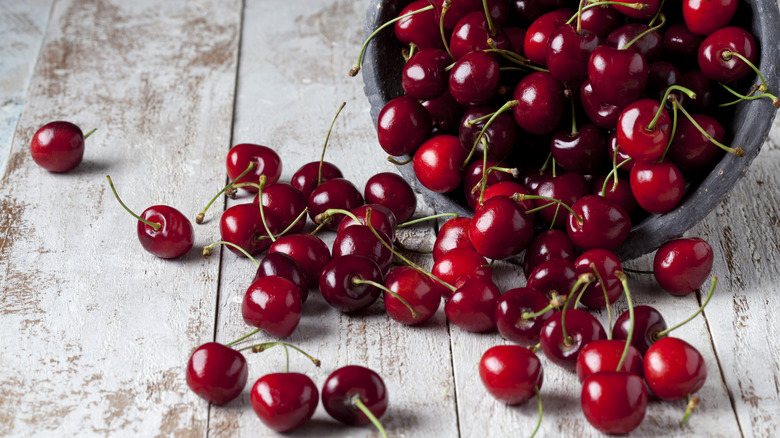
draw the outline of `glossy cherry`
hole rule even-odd
[[[378,204],[392,211],[398,223],[403,223],[410,220],[416,210],[417,202],[416,196],[414,192],[407,181],[398,174],[390,172],[383,172],[372,176],[366,183],[364,191],[364,199],[367,204]]]
[[[278,276],[289,280],[298,287],[302,302],[305,302],[308,296],[308,288],[305,273],[294,259],[286,254],[278,252],[272,252],[264,256],[259,265],[253,281],[255,281],[261,277]]]
[[[494,159],[488,158],[486,163],[481,159],[474,161],[466,167],[463,177],[463,188],[464,196],[469,207],[476,210],[478,206],[479,199],[481,192],[481,185],[483,177],[483,167],[486,164],[488,169],[492,167],[505,167],[508,165],[504,162],[498,162]],[[487,177],[487,187],[485,191],[496,184],[503,182],[511,182],[512,174],[501,171],[491,171]],[[509,197],[515,192],[504,195]],[[483,195],[483,202],[488,200]],[[523,189],[523,193],[527,192]],[[513,184],[522,187],[514,183]]]
[[[627,106],[620,115],[617,128],[617,141],[624,153],[639,162],[647,162],[654,161],[660,158],[667,146],[671,128],[671,120],[665,109],[661,109],[658,101],[651,99],[642,99]],[[651,125],[660,108],[660,115],[654,125]]]
[[[266,175],[266,185],[274,184],[280,178],[282,171],[282,161],[278,154],[272,149],[266,146],[256,144],[242,143],[233,146],[228,152],[226,161],[228,177],[233,180],[246,170],[250,163],[255,163],[255,168],[235,182],[238,184],[245,183],[256,183],[261,175]],[[257,188],[252,186],[247,186],[243,189],[253,193],[257,192]]]
[[[585,80],[588,76],[588,61],[591,53],[601,42],[599,36],[584,28],[577,32],[575,25],[562,25],[550,35],[546,55],[546,65],[551,75],[561,81],[567,82]]]
[[[644,376],[648,386],[653,393],[662,400],[678,400],[696,392],[704,385],[707,375],[707,366],[699,351],[683,340],[672,337],[665,337],[655,342],[647,351],[644,357]]]
[[[243,319],[247,324],[261,329],[270,335],[279,338],[286,338],[294,331],[300,321],[302,310],[302,300],[298,287],[291,281],[279,276],[260,277],[252,283],[245,293],[241,308]]]
[[[529,349],[515,345],[500,345],[489,348],[482,356],[479,363],[479,373],[483,384],[492,396],[509,405],[521,404],[531,399],[542,386],[544,373],[539,358]]]
[[[588,68],[588,76],[593,90],[602,103],[620,107],[624,107],[635,101],[641,96],[647,81],[649,66],[643,55],[632,50],[621,50],[611,47],[602,45],[593,50],[589,59]]]
[[[291,179],[291,185],[300,191],[307,200],[313,190],[319,185],[318,180],[320,173],[320,167],[322,168],[321,175],[321,183],[332,179],[343,178],[342,172],[333,164],[326,161],[321,162],[309,162],[300,167],[293,175]]]
[[[568,217],[567,232],[573,244],[584,250],[595,249],[599,248],[613,250],[620,246],[627,238],[631,229],[631,221],[627,212],[616,202],[608,198],[595,195],[588,195],[579,199],[572,205],[572,209],[579,219],[571,213]]]
[[[662,315],[654,307],[641,305],[634,307],[634,329],[631,342],[632,346],[636,347],[639,352],[644,355],[650,347],[656,342],[658,334],[667,329],[667,325]],[[631,329],[629,312],[625,311],[616,319],[613,330],[613,335],[614,339],[626,340]]]
[[[378,204],[364,204],[350,211],[358,220],[357,223],[352,217],[345,215],[338,225],[337,232],[340,233],[351,226],[366,225],[367,223],[366,218],[370,210],[371,213],[371,225],[376,229],[388,237],[387,243],[391,243],[395,238],[395,228],[398,223],[396,217],[390,209]]]
[[[460,58],[451,69],[449,79],[449,90],[453,98],[462,105],[472,106],[477,105],[484,105],[489,102],[498,89],[500,75],[498,62],[493,56],[481,51],[469,53]]]
[[[78,166],[82,162],[84,151],[85,137],[81,129],[75,124],[65,121],[54,121],[44,125],[34,134],[30,146],[30,153],[36,164],[52,172],[66,172]]]
[[[592,249],[580,255],[574,262],[575,271],[577,276],[587,273],[593,273],[596,279],[586,287],[581,299],[581,303],[590,308],[606,308],[605,292],[610,303],[614,303],[622,294],[623,290],[621,282],[615,275],[616,271],[622,271],[622,265],[619,258],[611,251],[604,249]]]
[[[643,375],[643,359],[641,354],[637,348],[630,344],[626,356],[620,370],[617,369],[619,363],[625,347],[625,340],[609,339],[600,339],[592,342],[585,346],[580,353],[577,359],[576,367],[577,377],[581,383],[589,376],[596,373],[604,371],[618,371],[627,372],[642,377]]]
[[[604,196],[618,204],[628,214],[630,218],[635,218],[641,209],[634,196],[631,191],[629,179],[619,175],[617,185],[615,185],[613,176],[610,176],[608,181],[606,181],[606,191],[604,191]],[[605,175],[595,176],[592,182],[592,190],[595,195],[602,196],[602,192],[607,176]]]
[[[547,307],[550,301],[544,294],[532,288],[525,287],[512,289],[504,293],[497,301],[494,316],[499,333],[509,341],[526,347],[530,347],[539,343],[541,327],[554,312],[551,308],[538,317],[523,318],[523,313],[536,313]]]
[[[663,2],[660,0],[644,0],[641,2],[648,6],[646,8],[636,9],[622,5],[614,5],[615,9],[628,17],[639,19],[649,19],[657,14]]]
[[[448,81],[449,75],[445,68],[454,61],[444,50],[438,49],[426,49],[415,53],[406,63],[402,71],[402,87],[408,96],[418,100],[426,100],[433,99],[442,95],[448,89]]]
[[[437,277],[448,284],[454,285],[459,278],[467,274],[477,274],[489,279],[492,279],[493,272],[483,257],[475,251],[467,248],[454,248],[441,256],[434,264],[431,272]],[[450,298],[446,295],[445,298]]]
[[[623,108],[618,106],[603,103],[595,93],[588,79],[582,83],[580,90],[580,99],[583,109],[590,120],[597,126],[604,129],[614,129],[617,125],[618,120]]]
[[[475,274],[470,274],[458,280],[459,286],[445,304],[445,315],[450,323],[462,329],[472,332],[484,332],[495,328],[494,314],[497,301],[501,296],[501,290],[488,278]]]
[[[320,214],[329,209],[333,209],[352,210],[364,204],[364,200],[362,195],[354,185],[349,180],[337,178],[323,183],[314,189],[307,200],[307,205],[309,209],[309,216],[313,221]],[[326,222],[326,228],[335,231],[344,216],[343,214],[334,214],[331,219]]]
[[[597,319],[585,311],[576,309],[568,309],[565,313],[565,323],[568,339],[564,339],[561,323],[564,312],[556,312],[546,321],[542,327],[540,339],[541,348],[547,358],[552,362],[564,368],[571,370],[575,369],[577,356],[584,347],[591,342],[606,338],[606,333]]]
[[[457,134],[459,124],[464,113],[463,109],[452,96],[448,89],[444,94],[437,98],[422,102],[423,107],[427,110],[432,119],[432,127],[431,136],[446,134]]]
[[[481,0],[458,0],[460,1],[451,2],[445,15],[444,14],[443,25],[444,29],[448,30],[452,30],[461,19],[466,15],[472,12],[484,10]],[[440,0],[433,2],[433,3],[436,10],[440,15],[446,0]]]
[[[567,106],[563,85],[560,81],[556,79],[548,72],[534,72],[524,77],[515,88],[512,98],[520,103],[513,107],[513,114],[518,125],[526,131],[538,135],[553,133],[563,117],[564,111]]]
[[[568,171],[583,174],[594,174],[604,169],[607,159],[606,134],[598,127],[590,123],[579,126],[574,133],[570,129],[560,130],[553,135],[550,148],[557,165]]]
[[[568,296],[576,282],[577,276],[573,263],[567,260],[556,258],[552,258],[539,264],[527,277],[527,287],[534,289],[542,293],[551,298],[554,291],[558,295],[564,295]]]
[[[313,235],[307,234],[301,234],[297,235],[288,235],[280,237],[272,244],[268,250],[269,253],[279,252],[287,255],[293,258],[305,273],[307,286],[312,287],[318,283],[322,269],[331,259],[331,254],[327,245],[319,238]]]
[[[637,162],[632,168],[630,178],[631,190],[640,206],[645,210],[651,213],[660,214],[670,211],[680,203],[685,190],[685,182],[679,168],[670,162],[666,161],[661,163],[648,162],[650,163]]]
[[[559,230],[546,230],[536,235],[525,251],[523,262],[523,269],[527,278],[534,269],[542,263],[551,259],[556,258],[563,259],[571,262],[575,261],[576,253],[574,246],[566,232]],[[566,293],[562,290],[561,293]]]
[[[700,288],[710,275],[714,257],[712,248],[707,242],[700,238],[684,238],[668,242],[659,248],[655,254],[653,266],[654,276],[662,288],[673,295],[682,296],[689,294]]]
[[[221,240],[229,242],[241,248],[252,256],[256,255],[269,248],[273,242],[268,235],[260,214],[258,205],[253,203],[231,205],[222,215],[220,221],[220,230]],[[265,221],[272,234],[276,234],[282,231],[281,224],[271,212],[265,212]],[[231,245],[226,247],[240,256],[245,256],[242,252]]]
[[[581,174],[569,172],[547,180],[542,182],[537,188],[535,192],[536,195],[552,198],[571,206],[580,198],[589,194],[590,189],[588,184]],[[566,209],[555,205],[552,205],[538,211],[537,213],[542,219],[548,223],[554,223],[554,227],[562,229],[566,227],[568,213]],[[541,199],[535,199],[534,202],[537,207],[547,205],[553,202]]]
[[[345,255],[339,257],[335,257],[324,267],[320,276],[319,285],[320,291],[324,299],[333,307],[345,313],[354,312],[365,309],[376,301],[382,291],[371,284],[359,282],[365,280],[382,283],[382,273],[377,263],[370,259],[359,255]]]
[[[624,19],[620,13],[616,9],[610,5],[590,8],[582,11],[581,20],[582,29],[588,30],[596,35],[603,40],[613,31],[624,24]]]
[[[370,419],[354,404],[357,398],[377,418],[381,417],[387,409],[388,403],[388,397],[385,385],[381,377],[375,372],[365,367],[354,365],[350,365],[338,369],[329,375],[324,384],[321,395],[323,406],[331,417],[347,425],[361,425],[369,423]]]
[[[487,146],[488,158],[497,161],[503,159],[512,152],[519,138],[520,130],[511,113],[503,112],[499,114],[485,127],[489,117],[485,119],[474,121],[483,117],[489,116],[497,111],[498,107],[489,106],[469,108],[465,113],[461,121],[459,129],[459,137],[464,148],[470,150],[477,144],[475,152],[481,158],[483,154],[483,147]]]
[[[450,41],[450,50],[457,61],[472,52],[485,50],[491,48],[487,43],[488,38],[492,39],[495,46],[500,49],[507,50],[511,49],[511,42],[501,28],[494,25],[492,34],[484,12],[480,6],[479,10],[471,12],[459,20],[454,28]],[[449,14],[449,10],[445,16]]]
[[[252,389],[250,398],[253,409],[262,422],[271,429],[280,433],[292,430],[302,425],[312,417],[319,402],[319,392],[313,381],[306,374],[288,372],[267,374],[256,381]]]
[[[352,225],[338,232],[332,248],[332,258],[348,255],[359,255],[370,259],[376,262],[382,273],[387,272],[391,265],[393,256],[392,252],[378,240],[369,227],[364,225]],[[392,243],[390,239],[384,232],[377,230],[379,234],[388,245]]]
[[[427,110],[414,98],[407,96],[401,96],[389,101],[380,111],[377,121],[377,133],[379,144],[386,153],[396,156],[412,154],[427,140],[432,128],[432,119]]]
[[[431,318],[440,306],[443,286],[418,270],[408,266],[401,266],[392,270],[385,278],[385,286],[390,290],[405,300],[417,313],[416,318],[398,298],[386,292],[384,294],[384,302],[386,311],[391,318],[405,325],[416,325],[421,324]]]
[[[264,212],[273,214],[280,223],[279,226],[284,229],[296,222],[289,230],[289,234],[295,234],[301,232],[306,224],[306,217],[298,218],[306,207],[306,199],[301,192],[290,184],[282,183],[277,183],[264,186],[262,193]],[[257,195],[253,201],[257,203]]]
[[[678,125],[667,156],[673,162],[682,170],[692,172],[710,170],[723,154],[723,150],[713,143],[693,125],[688,118],[684,117],[678,120]],[[693,119],[711,136],[721,143],[725,140],[725,129],[717,119],[703,114],[692,114]]]
[[[702,73],[711,80],[721,82],[729,82],[739,80],[753,71],[744,61],[731,54],[731,52],[738,53],[755,65],[758,55],[757,45],[753,36],[747,31],[741,28],[730,26],[717,30],[706,38],[699,47],[698,56],[699,67]]]
[[[627,372],[604,371],[591,375],[583,381],[581,396],[581,407],[586,418],[591,425],[602,433],[611,434],[627,434],[634,430],[640,425],[646,414],[648,399],[647,391],[641,377]]]
[[[458,217],[449,220],[443,224],[439,230],[433,249],[432,254],[435,263],[445,254],[451,250],[457,248],[469,249],[476,252],[469,238],[468,231],[470,225],[471,219],[467,217]]]
[[[573,12],[569,10],[564,9],[546,13],[538,18],[529,26],[525,37],[524,50],[527,58],[537,65],[546,66],[546,57],[549,41],[552,34],[560,27],[564,26],[567,20],[571,17]]]
[[[516,194],[529,194],[528,190],[517,182],[505,180],[492,184],[485,190],[483,198],[483,203],[494,197],[501,196],[513,197]],[[536,213],[530,210],[535,208],[534,201],[530,199],[516,200],[521,209],[531,222],[535,219]]]
[[[649,29],[648,25],[641,23],[629,23],[615,30],[608,35],[605,41],[607,45],[617,49],[623,49],[633,40],[643,33],[646,34],[634,42],[626,51],[634,51],[642,54],[648,63],[657,61],[662,59],[664,52],[663,39],[660,33],[656,30],[646,33]]]
[[[469,229],[469,238],[478,253],[490,259],[504,259],[518,254],[528,246],[534,235],[533,223],[525,214],[520,206],[512,199],[506,196],[496,196],[484,202],[482,206],[478,207],[471,221]]]
[[[458,137],[447,135],[439,135],[427,140],[417,151],[414,156],[413,163],[414,172],[421,184],[430,190],[440,193],[445,193],[453,191],[460,185],[462,178],[462,171],[460,167],[467,156],[467,152],[462,146]]]
[[[214,342],[209,342],[198,347],[191,355],[187,365],[186,376],[187,384],[192,391],[205,400],[216,405],[223,405],[236,398],[242,391],[246,384],[248,377],[248,369],[246,360],[241,353],[225,345]]]
[[[668,88],[673,85],[682,85],[683,77],[679,69],[669,62],[661,61],[657,61],[649,64],[648,71],[648,78],[644,94],[647,97],[654,99],[661,100],[664,96]],[[676,91],[671,91],[679,101],[683,93]]]
[[[443,48],[443,44],[438,25],[439,17],[435,9],[425,11],[415,14],[395,22],[394,26],[396,38],[405,45],[414,44],[420,49],[439,48]],[[418,0],[407,5],[398,15],[399,17],[407,14],[430,6],[429,2],[425,0]]]
[[[683,17],[686,25],[693,33],[701,35],[709,35],[717,30],[727,26],[736,13],[737,7],[739,2],[736,0],[684,0],[682,6]]]

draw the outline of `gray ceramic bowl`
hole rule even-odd
[[[769,133],[776,110],[766,98],[756,101],[739,103],[727,131],[733,135],[732,146],[741,146],[746,152],[744,158],[726,154],[708,175],[697,185],[688,189],[681,203],[673,210],[661,215],[653,215],[634,225],[628,239],[616,252],[622,260],[632,259],[652,251],[664,243],[678,237],[697,223],[713,210],[746,172],[748,167],[759,152]],[[366,93],[371,106],[371,114],[375,125],[380,110],[389,100],[403,94],[401,86],[401,71],[404,63],[400,55],[401,46],[395,39],[392,29],[387,29],[368,45],[362,69]],[[776,0],[748,0],[752,12],[752,32],[759,42],[761,54],[760,68],[766,79],[770,92],[774,94],[780,89],[780,76],[777,69],[780,64],[780,15]],[[418,193],[438,212],[454,212],[464,216],[470,216],[474,213],[448,196],[430,191],[417,182],[411,165],[401,167],[400,171]],[[397,16],[409,0],[371,0],[368,8],[365,32],[366,37],[383,23]]]

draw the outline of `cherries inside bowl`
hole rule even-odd
[[[726,132],[726,145],[744,150],[744,156],[721,152],[719,158],[703,170],[682,169],[686,175],[684,193],[675,207],[663,213],[647,213],[632,221],[630,236],[614,252],[623,260],[629,260],[650,252],[687,231],[714,209],[745,173],[768,136],[776,110],[771,99],[743,100],[728,108],[714,110],[725,115],[720,120]],[[405,64],[404,53],[410,46],[402,44],[390,26],[374,37],[367,45],[361,68],[372,117],[376,124],[385,105],[393,99],[407,94],[402,84]],[[775,0],[750,0],[740,3],[735,15],[728,25],[742,27],[755,38],[758,62],[756,66],[766,80],[767,92],[776,95],[780,92],[780,25],[780,14]],[[487,106],[495,112],[506,101],[519,98],[519,91],[512,92],[520,76],[538,75],[529,70],[523,73],[502,71],[495,87],[496,93],[502,95],[485,103],[482,95],[468,97],[461,91],[461,83],[450,78],[449,86],[452,95],[426,101],[422,104],[433,114],[433,135],[440,133],[457,135],[463,113]],[[662,80],[674,76],[675,67],[680,63],[681,76],[688,77],[688,71],[699,70],[695,65],[696,54],[681,56],[690,42],[678,31],[684,14],[676,2],[672,2],[661,11],[669,17],[669,22],[657,31],[660,38],[667,37],[667,53],[661,62],[656,62],[651,52],[644,53],[650,66],[650,77],[641,98],[658,100],[669,85]],[[426,188],[415,175],[415,165],[400,165],[401,174],[437,213],[449,212],[470,217],[475,212],[469,207],[462,187],[445,193]],[[548,153],[544,151],[540,161],[534,154],[532,142],[539,142],[539,136],[529,133],[551,118],[542,116],[539,121],[522,127],[505,167],[521,167],[530,162],[538,170]],[[365,34],[366,38],[383,24],[397,17],[411,2],[407,0],[372,0],[368,6]],[[427,42],[436,52],[438,66],[453,64],[447,72],[461,70],[461,65],[478,62],[477,57],[459,54],[463,41],[451,42],[453,53],[457,59],[447,58],[448,63],[441,61],[441,57],[446,55],[442,42],[428,38]],[[510,9],[506,19],[493,17],[496,27],[525,29],[531,34],[531,22],[510,2]],[[697,92],[697,105],[710,100],[712,108],[735,99],[712,79],[710,86],[711,93]],[[518,53],[523,46],[521,37],[519,47],[512,39],[513,32],[499,30],[493,33],[491,41],[497,49],[508,49]],[[605,123],[601,116],[607,117],[606,113],[592,114],[586,109],[575,111],[577,124],[584,133],[589,124]],[[426,70],[415,65],[417,86],[433,83],[442,87],[440,70]],[[585,89],[591,90],[589,82],[573,77],[560,80],[569,93],[577,93],[583,101]],[[726,84],[742,94],[750,94],[752,85],[762,83],[752,71],[744,79]],[[544,104],[564,104],[558,129],[566,130],[572,119],[569,99],[554,102],[543,98]],[[454,100],[462,106],[461,116],[454,116],[454,131],[440,100]],[[463,38],[456,24],[454,31],[450,22],[458,17],[445,14],[445,33],[452,41]],[[483,37],[491,32],[483,29],[472,42],[478,50],[489,49]],[[632,40],[635,34],[601,37],[602,44],[607,45],[612,40]],[[550,65],[548,48],[548,66],[542,65],[534,59],[535,53],[519,53],[534,61],[533,66],[550,68],[552,74],[556,66]],[[478,29],[485,17],[462,18]],[[494,89],[492,75],[490,80],[471,86]],[[576,11],[578,2],[570,1],[565,6],[574,9],[563,14],[569,17]],[[696,48],[706,36],[697,37],[686,29]],[[504,115],[527,110],[521,97],[521,103]],[[688,120],[679,111],[677,130],[684,129],[682,123]],[[444,0],[433,0],[437,18]],[[684,83],[694,89],[698,79],[692,76]],[[413,157],[412,153],[393,157],[400,162]],[[474,159],[481,162],[482,152],[478,146]],[[529,114],[542,114],[545,108],[531,109]],[[472,125],[478,130],[485,124],[485,119]],[[372,144],[372,152],[384,154],[383,150]],[[496,55],[502,67],[506,66],[504,57]],[[681,106],[687,97],[679,95]],[[490,71],[499,70],[493,64]],[[601,170],[601,176],[611,169]],[[522,177],[515,180],[522,185]],[[418,47],[417,53],[427,47]]]

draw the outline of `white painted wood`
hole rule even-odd
[[[206,430],[207,411],[185,385],[184,368],[193,346],[212,339],[218,270],[195,251],[176,261],[159,260],[141,249],[136,237],[136,223],[113,199],[104,175],[110,173],[126,203],[139,211],[152,204],[168,203],[193,216],[209,193],[215,192],[223,181],[209,178],[221,165],[222,149],[229,144],[241,1],[58,1],[54,6],[14,141],[7,172],[0,183],[0,255],[0,281],[2,285],[0,363],[0,436],[105,436],[203,435]],[[68,174],[51,174],[34,164],[27,151],[30,138],[40,124],[63,118],[87,128],[101,128],[88,139],[84,163]],[[195,240],[199,246],[211,238],[200,231]]]

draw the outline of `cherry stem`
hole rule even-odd
[[[515,168],[511,168],[492,166],[487,169],[487,173],[488,177],[491,172],[497,171],[510,174],[515,179],[519,177],[520,175],[519,169]],[[482,190],[483,186],[483,179],[480,179],[474,186],[471,190],[472,195],[478,191]],[[481,200],[484,194],[483,190],[479,199],[481,205]]]
[[[233,185],[233,189],[234,188],[252,187],[256,189],[259,189],[259,185],[256,183],[247,182],[245,183],[238,183]]]
[[[255,330],[233,341],[226,344],[224,345],[230,347],[231,346],[240,342],[248,338],[261,331],[263,330],[259,328]]]
[[[253,257],[244,249],[234,243],[226,241],[217,241],[203,248],[203,252],[202,253],[204,257],[209,258],[211,254],[211,249],[218,245],[227,245],[232,247],[238,250],[249,259],[258,267],[260,266],[260,263]]]
[[[391,295],[397,299],[409,309],[412,315],[412,318],[417,319],[419,315],[409,303],[403,298],[399,295],[388,288],[384,285],[370,280],[363,279],[356,275],[351,278],[351,283],[354,285],[367,284],[375,287]]]
[[[328,143],[334,124],[340,113],[345,106],[347,102],[342,102],[332,120],[327,132],[323,147],[322,149],[321,158],[319,162],[318,172],[317,187],[322,183],[322,171],[324,159],[325,154]]]
[[[450,0],[445,0],[445,1],[442,7],[442,11],[440,15],[439,24],[439,29],[443,44],[446,51],[449,54],[450,58],[455,59],[450,49],[444,30],[444,25],[443,23],[445,14],[449,9],[451,5],[452,1]]]
[[[288,233],[295,225],[299,220],[303,219],[308,212],[308,207],[305,207],[302,211],[284,230],[275,236],[277,238],[282,236]],[[264,237],[266,236],[262,236],[260,237]]]
[[[539,317],[543,315],[550,310],[558,309],[566,303],[567,297],[566,295],[559,295],[553,291],[553,296],[548,305],[540,310],[536,312],[524,312],[520,315],[522,320],[526,320]]]
[[[607,314],[609,331],[608,332],[608,339],[612,340],[612,323],[611,306],[608,294],[605,283],[602,278],[600,274],[596,268],[595,263],[590,263],[589,267],[591,268],[597,280],[600,284],[604,295]]]
[[[410,42],[408,51],[406,56],[405,57],[405,61],[408,61],[415,53],[419,48],[416,44]]]
[[[466,120],[464,123],[469,127],[473,126],[473,124],[474,124],[481,121],[486,120],[492,117],[494,113],[490,113],[476,118]]]
[[[742,95],[731,88],[722,83],[718,83],[729,92],[740,99],[734,101],[717,105],[720,107],[724,107],[733,105],[738,103],[744,100],[755,100],[760,99],[766,97],[772,99],[774,108],[780,108],[780,99],[777,97],[769,93],[764,93],[757,95],[753,96],[753,94],[757,89],[757,85],[754,85],[754,90],[752,90],[750,94],[746,95]]]
[[[544,200],[556,203],[561,206],[567,209],[572,216],[581,224],[583,223],[583,219],[578,215],[574,212],[572,208],[562,201],[549,197],[537,195],[524,194],[520,193],[516,193],[511,196],[517,202],[522,201],[528,199],[533,199]]]
[[[483,199],[487,184],[487,175],[488,177],[487,168],[487,143],[483,137],[483,149],[482,176],[479,182],[480,186],[480,194],[477,200],[477,203],[480,207],[483,203]]]
[[[371,411],[365,405],[362,401],[359,395],[355,395],[350,402],[361,411],[373,424],[378,430],[383,438],[387,438],[388,436],[384,428],[381,423]]]
[[[362,224],[362,223],[355,214],[349,211],[341,209],[327,209],[326,211],[315,216],[314,221],[318,224],[325,224],[331,221],[333,216],[337,214],[343,214],[349,217],[353,220],[358,224]]]
[[[413,15],[434,9],[434,5],[429,5],[425,7],[397,17],[388,21],[377,28],[366,40],[363,44],[360,51],[356,65],[349,71],[349,76],[353,77],[357,75],[361,68],[363,55],[368,44],[379,32],[394,23],[402,19],[407,18]]]
[[[615,178],[613,181],[613,185],[610,191],[614,191],[618,185],[617,174],[617,169],[618,169],[633,159],[627,157],[627,159],[618,164],[614,166],[612,170],[608,173],[602,186],[601,195],[602,197],[606,197],[607,185],[610,179],[610,176],[614,174]]]
[[[482,0],[483,7],[487,22],[490,36],[492,37],[496,35],[496,30],[491,17],[487,3],[487,0]]]
[[[519,104],[519,101],[515,100],[510,100],[500,107],[490,118],[485,124],[476,139],[467,157],[459,168],[464,169],[469,162],[475,152],[480,141],[483,137],[485,131],[495,119],[499,115],[504,112]],[[486,149],[486,145],[483,145],[483,148]]]
[[[531,64],[529,60],[516,53],[509,50],[501,49],[497,48],[494,41],[490,38],[486,41],[491,48],[489,49],[483,49],[483,52],[490,53],[497,53],[507,60],[515,64],[520,67],[521,71],[531,70],[541,72],[549,72],[548,69]],[[505,70],[509,68],[502,68],[499,70]]]
[[[648,8],[648,5],[643,3],[633,3],[614,1],[598,1],[587,5],[582,7],[581,10],[574,14],[565,24],[570,24],[581,15],[583,11],[596,7],[610,5],[619,5],[623,6],[637,10],[644,10]],[[579,34],[579,28],[578,31]]]
[[[548,230],[552,230],[554,227],[557,220],[557,217],[559,213],[560,209],[560,205],[556,205],[556,209],[552,219],[549,226]]]
[[[617,366],[616,371],[620,371],[623,365],[629,349],[633,336],[635,319],[634,314],[634,310],[626,275],[620,271],[615,271],[614,274],[622,284],[626,297],[628,305],[630,324],[628,333],[626,337],[624,348]]]
[[[578,11],[576,14],[577,20],[576,28],[575,30],[577,34],[577,35],[581,35],[582,27],[582,17],[581,19],[584,3],[588,0],[580,0],[579,4]],[[573,97],[572,99],[572,106],[573,104]]]
[[[239,175],[231,181],[212,198],[201,212],[198,213],[194,221],[198,224],[202,224],[205,216],[205,214],[210,207],[222,194],[233,186],[236,182],[236,181],[244,176],[250,171],[256,167],[254,160],[253,162],[250,162],[246,169]]]
[[[458,218],[460,216],[456,213],[443,213],[416,219],[400,224],[396,225],[394,229],[402,228],[413,225],[430,220],[436,219],[444,217]]]
[[[732,56],[736,57],[741,60],[749,66],[758,76],[762,82],[762,86],[759,87],[759,91],[766,91],[767,87],[765,78],[757,67],[750,61],[741,54],[736,51],[726,51],[722,52],[721,56],[724,61],[729,61]]]
[[[740,147],[732,148],[725,145],[716,140],[699,125],[691,115],[687,112],[681,104],[679,107],[679,109],[698,130],[711,142],[722,149],[739,157],[745,156],[745,151]]]
[[[656,340],[660,339],[665,336],[672,331],[680,327],[689,322],[699,315],[704,309],[707,305],[712,297],[717,283],[718,277],[713,275],[711,286],[709,290],[708,294],[704,302],[695,313],[688,318],[674,326],[666,329],[662,331],[658,332],[653,335],[653,339]]]
[[[665,157],[669,150],[674,139],[676,133],[678,113],[677,111],[678,105],[676,98],[673,96],[669,96],[668,98],[672,103],[673,114],[672,119],[672,126],[667,145],[661,157],[659,158],[658,163],[662,163]]]
[[[636,270],[627,268],[623,268],[623,271],[626,272],[636,274],[654,274],[654,271]]]
[[[366,210],[366,223],[369,228],[382,245],[389,250],[390,250],[393,255],[397,257],[405,263],[436,281],[446,287],[454,293],[457,289],[457,288],[442,280],[431,273],[425,270],[402,255],[398,252],[382,238],[371,224],[370,218],[372,210],[369,206]]]
[[[687,402],[685,414],[680,424],[683,426],[685,425],[688,419],[695,409],[697,408],[700,401],[699,397],[688,394],[687,397]]]
[[[279,341],[275,341],[273,342],[268,342],[245,347],[239,350],[240,351],[250,350],[254,353],[258,353],[263,352],[269,349],[280,345],[291,348],[297,351],[309,359],[315,366],[320,367],[322,362],[319,359],[315,358],[301,349],[294,345]]]
[[[539,175],[543,175],[543,174],[546,170],[552,159],[552,152],[550,152],[547,157],[545,161],[542,166],[539,170]]]
[[[658,10],[651,20],[648,24],[649,27],[652,27],[654,23],[658,20],[660,14],[663,9],[664,4],[666,0],[661,0],[659,6]]]
[[[637,36],[619,50],[626,50],[637,41],[646,35],[650,33],[659,29],[664,26],[666,22],[666,18],[664,14],[660,14],[656,16],[660,19],[660,23],[656,26],[650,27],[646,30]],[[660,8],[659,11],[660,13]]]
[[[316,235],[327,223],[328,222],[324,222],[320,224],[319,224],[311,231],[310,235]]]
[[[97,128],[95,128],[93,129],[83,136],[83,140],[85,140],[97,130]]]
[[[108,182],[113,193],[117,200],[120,204],[125,210],[139,221],[151,227],[156,231],[159,231],[162,226],[162,224],[156,222],[152,222],[142,218],[135,213],[127,207],[119,197],[117,192],[109,175],[106,175]]]
[[[585,273],[580,275],[572,288],[570,293],[567,298],[562,310],[561,325],[564,345],[569,346],[573,344],[573,339],[569,336],[566,330],[565,321],[566,311],[572,298],[576,295],[578,296],[582,294],[581,291],[578,295],[577,290],[583,285],[582,291],[584,292],[585,288],[589,284],[593,282],[596,278],[590,273]],[[576,300],[579,301],[579,296]]]
[[[388,155],[387,160],[391,163],[400,166],[402,166],[408,164],[413,161],[413,156],[411,156],[406,160],[403,161],[399,161],[394,158]]]
[[[687,88],[677,85],[671,85],[666,91],[663,97],[660,102],[659,108],[656,113],[656,114],[652,120],[645,129],[648,131],[653,131],[661,115],[664,110],[664,103],[668,100],[669,96],[672,91],[677,90],[682,91],[692,99],[696,99],[696,94],[691,90]]]
[[[276,239],[267,224],[264,213],[264,208],[262,200],[262,192],[268,178],[264,175],[260,175],[259,179],[258,190],[258,202],[261,219],[263,225],[265,229],[267,234],[274,243]]]
[[[571,136],[577,135],[578,131],[576,120],[576,112],[574,94],[570,93],[570,99],[572,114]],[[586,0],[581,0],[584,1]]]
[[[542,401],[540,394],[540,392],[538,386],[534,386],[534,391],[537,397],[538,405],[538,419],[535,428],[530,437],[531,438],[533,438],[536,434],[540,428],[541,423],[543,414]]]

